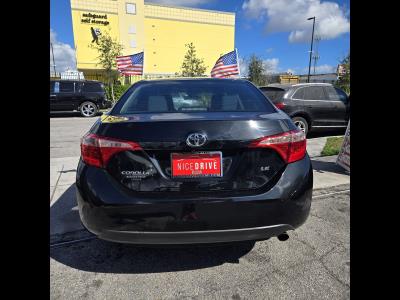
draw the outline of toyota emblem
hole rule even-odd
[[[207,139],[207,135],[203,133],[193,133],[189,135],[186,140],[186,144],[191,147],[200,147],[204,145],[206,143]]]

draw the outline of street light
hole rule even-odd
[[[311,42],[311,46],[309,62],[308,77],[307,81],[309,84],[310,80],[310,72],[311,66],[312,54],[313,44],[314,34],[315,18],[316,20],[315,16],[313,17],[311,17],[306,20],[311,20],[313,19],[312,37]]]

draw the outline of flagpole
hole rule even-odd
[[[235,48],[236,53],[236,57],[238,66],[239,78],[241,77],[240,71],[240,67],[238,53],[237,48]]]
[[[145,61],[144,52],[144,48],[142,48],[143,56],[143,66],[142,75],[142,79],[146,79],[144,77],[145,71],[144,73],[145,67]]]

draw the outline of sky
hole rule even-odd
[[[294,74],[306,74],[308,70],[311,34],[313,21],[306,18],[316,16],[315,37],[320,37],[320,41],[314,45],[314,51],[317,44],[319,58],[316,69],[316,73],[324,73],[335,72],[338,63],[350,52],[350,5],[349,0],[332,0],[328,1],[312,0],[149,0],[148,2],[231,12],[236,12],[235,39],[235,46],[238,50],[241,72],[244,76],[247,71],[247,61],[253,53],[261,58],[268,73],[290,72]],[[69,68],[75,69],[75,57],[70,4],[70,0],[50,0],[50,38],[52,42],[57,71],[63,71]]]

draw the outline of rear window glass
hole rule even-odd
[[[348,95],[342,90],[338,88],[335,88],[335,89],[338,94],[340,100],[344,102],[347,102],[348,100]]]
[[[278,88],[274,88],[270,87],[272,88],[263,88],[262,91],[273,103],[274,101],[274,103],[282,100],[286,90]]]
[[[327,91],[327,95],[329,99],[330,100],[339,101],[340,99],[339,95],[336,89],[330,86],[326,87],[325,86],[326,93]]]
[[[258,89],[249,83],[244,81],[192,80],[184,80],[180,81],[148,82],[139,83],[130,88],[117,103],[111,113],[115,115],[122,114],[144,113],[167,112],[276,112],[271,104]]]
[[[93,83],[85,82],[82,88],[82,91],[85,92],[101,92],[103,91],[102,86],[100,83]]]

